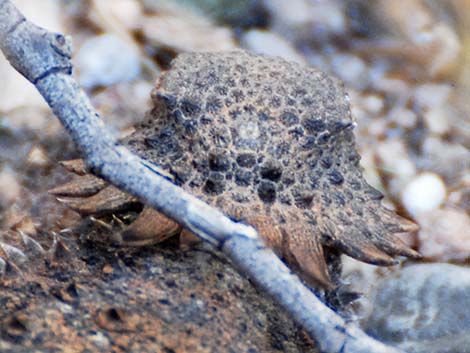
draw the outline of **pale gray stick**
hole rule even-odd
[[[264,246],[253,228],[230,220],[217,210],[179,188],[159,175],[151,166],[121,146],[107,133],[104,125],[85,94],[71,76],[72,69],[70,40],[62,35],[48,32],[27,21],[9,0],[0,0],[0,48],[14,68],[34,84],[82,151],[85,162],[89,170],[116,186],[137,197],[225,252],[256,284],[267,292],[289,312],[293,318],[307,330],[318,343],[323,352],[403,352],[372,339],[355,326],[346,322],[326,306],[294,276],[272,251]]]

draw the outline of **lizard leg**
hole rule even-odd
[[[87,173],[84,164],[82,160],[64,161],[60,163],[68,170],[80,176],[65,184],[58,186],[48,192],[59,197],[58,200],[64,203],[69,207],[82,215],[89,215],[98,216],[127,210],[133,206],[142,205],[135,197],[131,196],[109,184],[97,177]],[[114,236],[115,240],[122,245],[135,246],[141,246],[160,242],[180,232],[181,228],[178,224],[153,209],[145,206],[143,210],[130,225],[126,226]]]
[[[60,185],[48,191],[55,196],[76,197],[84,197],[91,196],[97,193],[106,187],[106,182],[99,178],[89,174],[74,179],[66,184]]]
[[[58,200],[64,203],[70,208],[83,215],[102,215],[108,213],[116,212],[125,210],[131,207],[131,206],[139,204],[139,201],[134,197],[125,193],[110,185],[109,185],[100,191],[92,196],[74,199],[67,198],[69,199],[58,198]],[[80,197],[81,191],[75,194],[69,191],[67,196],[74,197]],[[62,187],[66,188],[67,184]],[[53,189],[49,192],[53,193]],[[85,185],[84,188],[88,188]]]

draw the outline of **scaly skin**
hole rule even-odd
[[[416,232],[416,225],[381,206],[382,195],[368,184],[363,177],[352,129],[355,125],[350,113],[348,98],[340,81],[322,72],[280,59],[235,51],[231,52],[181,54],[173,63],[171,69],[161,76],[152,94],[154,105],[134,133],[121,142],[137,154],[167,171],[178,185],[217,207],[234,219],[253,225],[269,245],[312,285],[332,289],[337,281],[338,255],[343,253],[365,262],[380,265],[394,265],[397,254],[416,258],[420,255],[406,246],[395,233]],[[52,190],[57,195],[88,197],[68,204],[85,215],[125,210],[139,201],[86,174],[79,180]],[[140,217],[119,235],[124,244],[141,245],[160,241],[181,231],[177,224],[150,209],[144,209]],[[67,167],[81,174],[86,173],[79,162],[71,162]],[[188,236],[189,231],[183,231],[183,237]]]

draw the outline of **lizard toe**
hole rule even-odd
[[[58,198],[58,200],[62,202],[70,208],[83,215],[102,215],[108,213],[123,211],[135,205],[140,204],[138,200],[134,197],[125,193],[114,187],[109,185],[96,194],[88,197],[77,199],[70,199]]]
[[[67,183],[53,188],[48,191],[51,194],[56,196],[77,197],[84,197],[91,196],[97,193],[106,187],[107,183],[103,180],[90,174],[78,177]]]

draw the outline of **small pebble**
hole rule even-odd
[[[103,270],[102,268],[103,273],[108,275],[112,273],[113,271],[113,267],[111,265],[107,264],[103,267]]]
[[[106,351],[108,350],[110,346],[110,342],[108,338],[102,333],[98,331],[97,332],[88,336],[89,339],[93,345],[97,347],[101,351]]]
[[[379,143],[376,151],[379,162],[379,170],[384,174],[383,176],[389,179],[389,193],[394,197],[399,198],[405,184],[408,183],[409,179],[416,174],[416,168],[410,157],[407,149],[404,143],[404,141],[398,138],[394,139],[389,139]]]
[[[379,114],[384,108],[384,102],[383,98],[377,95],[373,94],[367,94],[369,95],[365,95],[362,99],[362,104],[364,109],[373,114]]]
[[[368,82],[371,84],[371,88],[378,91],[382,91],[389,96],[401,97],[402,96],[407,96],[411,90],[409,84],[405,81],[399,78],[394,77],[388,73],[385,69],[378,65],[369,68],[368,72],[369,72]]]
[[[453,89],[450,84],[440,84],[426,83],[428,84],[423,84],[416,87],[413,94],[415,102],[421,107],[427,109],[435,108],[444,105],[447,101]]]
[[[128,30],[137,30],[140,26],[140,21],[143,15],[142,12],[143,11],[141,3],[139,1],[131,0],[115,0],[111,1],[94,1],[93,4],[99,11],[100,15],[104,14],[109,17],[119,25]],[[91,10],[90,18],[97,26],[102,27],[103,25],[103,19]]]
[[[12,171],[8,169],[3,169],[5,170],[0,171],[0,207],[6,208],[12,204],[20,195],[21,187],[18,181],[18,176]]]
[[[432,109],[424,113],[423,116],[425,123],[431,133],[438,135],[443,135],[450,131],[450,122],[451,120],[449,116],[449,111],[444,106],[440,106]]]
[[[306,59],[301,55],[297,51],[285,38],[273,32],[262,30],[253,29],[245,32],[241,39],[241,43],[243,47],[255,53],[282,57],[287,60],[297,62],[303,65],[306,65]]]
[[[432,26],[431,32],[432,36],[432,42],[430,46],[433,48],[433,52],[429,56],[431,59],[429,63],[429,72],[431,76],[438,77],[444,77],[447,75],[452,74],[452,70],[457,66],[461,57],[462,43],[458,35],[455,30],[445,23],[437,23]]]
[[[164,12],[154,16],[143,17],[142,22],[142,32],[148,44],[159,47],[161,46],[171,48],[177,51],[215,51],[235,49],[237,46],[234,39],[232,31],[227,28],[214,25],[207,19],[194,13],[186,14],[184,12],[176,13],[166,13]]]
[[[398,107],[389,112],[389,114],[388,114],[392,121],[396,122],[399,125],[404,128],[409,128],[414,127],[417,121],[417,117],[416,114],[412,111],[408,109],[402,107]]]
[[[69,314],[69,315],[74,313],[74,309],[73,306],[70,305],[59,301],[58,300],[55,304],[60,312],[64,313],[65,314]]]
[[[341,4],[336,1],[324,1],[292,0],[288,1],[282,0],[263,1],[270,15],[274,28],[284,29],[284,32],[290,32],[288,36],[293,36],[299,39],[303,38],[312,40],[332,34],[343,34],[347,29],[347,20]]]
[[[449,187],[453,187],[459,183],[459,179],[463,178],[470,173],[470,157],[468,148],[465,148],[463,144],[449,142],[444,138],[440,138],[436,136],[430,136],[423,139],[421,150],[422,155],[420,163],[423,169],[434,171],[441,176]]]
[[[140,55],[138,49],[134,46],[121,40],[118,36],[111,34],[105,34],[93,37],[84,42],[77,55],[76,62],[77,68],[79,72],[79,80],[81,85],[87,88],[91,88],[97,86],[106,86],[121,82],[126,82],[134,79],[140,74]]]
[[[414,177],[405,187],[402,193],[402,198],[401,200],[404,206],[409,213],[414,216],[436,209],[443,203],[446,197],[446,187],[441,177],[436,174],[427,172],[429,173],[423,173]]]
[[[455,208],[446,208],[441,210],[435,210],[419,216],[418,219],[421,229],[419,233],[419,252],[425,257],[442,261],[455,260],[466,260],[470,255],[470,216],[463,210]]]
[[[28,154],[27,160],[27,164],[30,166],[35,167],[43,167],[48,166],[50,162],[44,149],[38,146],[34,146],[30,151]]]
[[[357,56],[349,54],[335,54],[332,58],[331,63],[332,69],[335,75],[353,87],[358,88],[364,87],[367,83],[367,67],[365,63],[362,59]]]

